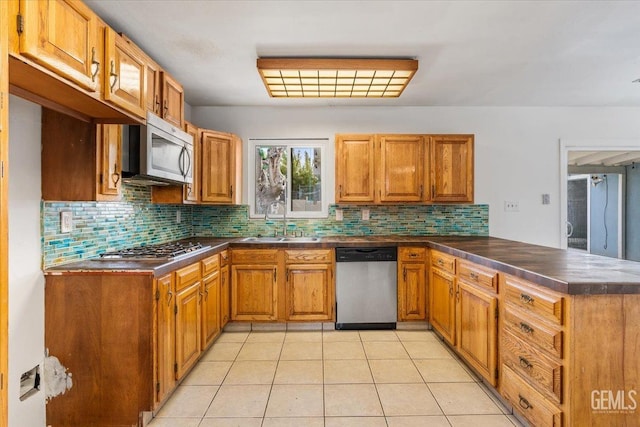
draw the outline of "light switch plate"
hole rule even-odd
[[[341,209],[336,209],[335,212],[335,217],[336,221],[343,221],[343,210]]]
[[[72,211],[61,211],[60,214],[60,225],[61,233],[68,233],[72,231],[73,227],[73,220]]]
[[[542,204],[545,205],[549,205],[550,203],[550,194],[543,194],[542,197]]]
[[[364,221],[368,221],[370,218],[370,210],[368,209],[363,209],[361,212],[362,216],[362,220]]]

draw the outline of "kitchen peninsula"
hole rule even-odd
[[[116,347],[130,348],[135,337],[124,331],[109,334],[114,343],[95,343],[93,358],[73,351],[84,337],[80,329],[98,331],[132,325],[130,313],[139,313],[133,323],[145,336],[144,346],[138,346],[148,377],[140,392],[146,397],[125,416],[134,424],[140,414],[156,412],[188,368],[170,380],[161,397],[157,393],[158,373],[163,371],[160,344],[165,342],[161,334],[163,302],[172,305],[171,294],[160,293],[163,279],[176,272],[175,280],[179,281],[191,266],[195,266],[193,283],[204,281],[206,265],[214,256],[220,277],[225,277],[222,268],[234,262],[227,254],[235,250],[265,252],[269,250],[314,251],[353,246],[427,247],[431,255],[424,262],[430,280],[426,280],[429,323],[461,357],[489,383],[522,415],[534,425],[634,425],[637,415],[634,403],[640,375],[640,360],[634,356],[640,352],[640,264],[636,263],[487,237],[431,236],[328,236],[315,243],[258,243],[229,238],[191,238],[211,247],[203,252],[174,261],[140,261],[88,260],[54,267],[46,270],[47,346],[74,375],[74,388],[48,405],[49,416],[54,418],[65,402],[76,402],[64,408],[80,420],[92,413],[107,416],[115,412],[106,410],[109,399],[87,399],[93,383],[87,375],[100,364],[106,365],[105,353]],[[117,312],[112,304],[120,304],[130,315],[110,318],[119,321],[102,323],[101,316],[92,317],[100,323],[87,328],[86,322],[80,326],[77,318],[58,311],[58,318],[50,318],[54,306],[81,307],[97,297],[86,285],[87,279],[100,282],[102,314]],[[135,299],[105,299],[110,288],[124,289],[128,280],[140,276],[147,277]],[[441,307],[433,307],[434,301],[450,302],[451,336],[442,327]],[[432,274],[441,269],[449,280],[446,300],[433,293],[442,281]],[[233,304],[233,290],[224,298],[220,292],[219,319],[229,315],[229,306]],[[118,421],[90,418],[98,426]],[[482,371],[483,362],[496,369],[487,374]],[[120,364],[110,374],[111,380],[119,375]],[[65,339],[54,338],[56,331],[65,331]],[[488,306],[483,303],[485,294],[494,299]],[[618,399],[612,403],[605,398],[610,394]],[[594,343],[598,343],[598,357],[594,357]],[[188,310],[201,312],[197,303]],[[453,261],[448,265],[438,263],[440,259]],[[465,322],[466,315],[474,318],[471,323]],[[180,354],[177,340],[175,354]]]

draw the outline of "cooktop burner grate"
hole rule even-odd
[[[164,244],[133,247],[104,253],[99,256],[104,259],[171,259],[197,251],[209,248],[209,246],[204,246],[198,242],[174,242]]]

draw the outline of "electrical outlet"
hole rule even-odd
[[[368,209],[363,209],[361,212],[361,216],[363,221],[368,221],[370,218],[370,210]]]
[[[336,209],[335,212],[335,217],[336,221],[343,221],[343,210],[341,209]]]
[[[61,211],[60,214],[60,225],[61,233],[68,233],[72,231],[73,227],[73,220],[72,211]]]
[[[542,197],[542,204],[545,205],[549,205],[550,203],[550,194],[543,194]]]
[[[176,212],[176,223],[179,224],[181,223],[181,212],[182,211],[178,210]]]
[[[507,212],[518,212],[519,210],[519,202],[517,201],[505,201],[504,204],[504,211]]]

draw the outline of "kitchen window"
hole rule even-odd
[[[249,194],[250,214],[251,218],[280,217],[284,214],[291,218],[319,218],[328,216],[326,191],[325,148],[330,141],[327,139],[249,139]]]

